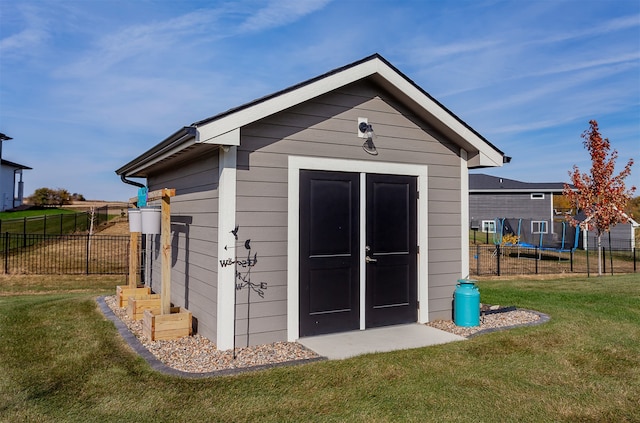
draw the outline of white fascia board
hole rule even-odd
[[[503,167],[503,158],[501,154],[494,150],[489,148],[483,151],[479,151],[476,155],[469,159],[469,168]]]
[[[207,123],[198,126],[198,142],[228,145],[239,145],[239,136],[235,139],[235,131],[241,127],[339,88],[372,75],[377,74],[394,86],[444,125],[480,152],[470,160],[469,167],[498,167],[503,165],[503,156],[474,132],[407,80],[395,70],[378,58],[371,60],[322,78],[316,81],[292,90]]]
[[[232,130],[214,137],[210,137],[206,139],[203,143],[229,146],[240,146],[240,128],[236,128]],[[203,136],[207,137],[206,131],[203,135],[203,128],[197,128],[196,142],[202,142]]]
[[[385,79],[423,108],[443,124],[469,143],[479,151],[478,158],[478,163],[469,163],[473,166],[494,167],[500,167],[503,163],[503,156],[476,134],[433,100],[427,96],[394,70],[379,60],[378,73]]]
[[[141,162],[134,168],[130,169],[126,171],[126,175],[134,175],[139,172],[143,172],[143,171],[160,162],[174,155],[179,153],[189,147],[195,143],[195,140],[192,136],[190,139],[174,146],[170,149],[163,151],[148,159]]]
[[[207,142],[218,143],[215,138],[263,118],[339,88],[353,82],[367,77],[377,71],[376,62],[380,62],[378,58],[351,68],[347,69],[291,91],[286,92],[273,98],[264,101],[198,127],[199,142]]]

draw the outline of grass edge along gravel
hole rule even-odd
[[[168,376],[154,371],[122,341],[113,325],[98,311],[94,297],[105,292],[58,292],[36,295],[9,295],[0,297],[0,421],[102,421],[456,421],[639,421],[640,355],[640,279],[636,274],[612,277],[479,281],[482,302],[509,305],[535,310],[551,315],[551,321],[541,326],[525,327],[479,336],[467,341],[411,350],[368,355],[341,361],[328,361],[234,376],[192,380]]]

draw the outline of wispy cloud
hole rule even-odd
[[[148,68],[159,65],[164,68],[170,63],[185,59],[194,60],[203,55],[210,54],[210,46],[223,39],[238,36],[245,33],[254,33],[289,24],[326,6],[332,0],[311,0],[305,1],[286,0],[271,2],[265,7],[256,11],[252,6],[256,3],[224,3],[213,8],[201,9],[164,20],[157,20],[148,23],[131,25],[107,34],[98,39],[94,42],[91,50],[74,62],[56,69],[55,75],[62,78],[85,78],[95,76],[123,63],[128,63],[130,73],[138,64]]]
[[[95,41],[91,50],[87,51],[75,62],[62,66],[55,71],[56,76],[64,78],[83,78],[92,77],[128,60],[135,60],[149,61],[153,65],[163,60],[172,61],[169,53],[185,45],[190,46],[182,51],[193,51],[206,40],[210,39],[216,30],[205,31],[207,27],[214,28],[221,12],[214,10],[204,10],[190,13],[163,21],[139,25],[132,25],[120,30],[107,34]]]
[[[598,67],[622,64],[627,64],[631,66],[637,66],[636,62],[640,59],[640,51],[631,51],[613,55],[604,55],[594,58],[584,60],[564,61],[559,64],[535,70],[531,72],[519,75],[519,78],[537,77],[577,71]]]
[[[292,23],[309,14],[320,10],[333,0],[271,0],[268,5],[247,18],[239,27],[240,32],[256,32],[281,26]]]
[[[596,67],[616,65],[631,62],[635,67],[640,57],[640,41],[637,30],[640,26],[640,15],[632,15],[602,21],[585,29],[549,31],[544,25],[539,29],[525,26],[518,28],[509,27],[502,32],[489,31],[477,39],[468,34],[455,41],[437,44],[437,40],[426,39],[422,36],[411,40],[405,50],[411,59],[412,65],[422,69],[421,75],[437,75],[437,85],[446,86],[445,90],[439,88],[438,95],[445,97],[463,94],[508,81],[524,80],[528,78],[563,73],[569,73]],[[631,29],[636,31],[630,34],[626,43],[609,43],[607,38],[597,37]],[[590,49],[577,49],[571,44],[587,38]],[[488,21],[486,26],[491,26],[493,21]]]
[[[597,36],[630,29],[640,27],[640,14],[633,15],[625,16],[603,21],[595,25],[590,25],[586,28],[563,32],[557,32],[551,35],[533,39],[525,44],[549,44]]]
[[[36,8],[28,6],[19,7],[24,21],[24,28],[17,32],[0,39],[0,53],[3,57],[12,56],[28,56],[32,54],[32,49],[39,48],[51,37],[48,30],[48,20],[42,17]]]
[[[569,75],[551,80],[542,81],[538,79],[530,84],[531,88],[527,89],[520,88],[518,91],[514,91],[513,94],[489,101],[482,109],[482,113],[509,109],[539,100],[544,102],[556,96],[558,92],[573,93],[566,96],[574,97],[579,94],[581,97],[583,92],[587,92],[590,103],[597,102],[601,104],[609,98],[599,98],[596,94],[599,90],[598,85],[592,82],[608,78],[613,78],[618,74],[634,69],[637,66],[633,64],[627,64],[615,67],[596,67],[584,66],[576,68],[582,70],[581,72],[573,72]],[[584,91],[573,89],[581,86],[585,87]],[[606,91],[605,95],[611,95],[612,93]],[[586,89],[590,85],[594,85],[591,89]],[[555,107],[550,104],[550,108]]]

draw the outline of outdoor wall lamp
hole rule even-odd
[[[372,125],[369,124],[367,118],[358,118],[358,137],[366,139],[362,145],[363,150],[369,154],[374,155],[378,154],[377,150],[373,142],[373,139],[375,136]]]

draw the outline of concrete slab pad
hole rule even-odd
[[[398,325],[369,329],[362,331],[355,331],[301,338],[296,341],[302,345],[331,360],[343,359],[369,353],[384,352],[423,347],[456,341],[466,340],[466,338],[424,325],[415,323],[416,324]]]

